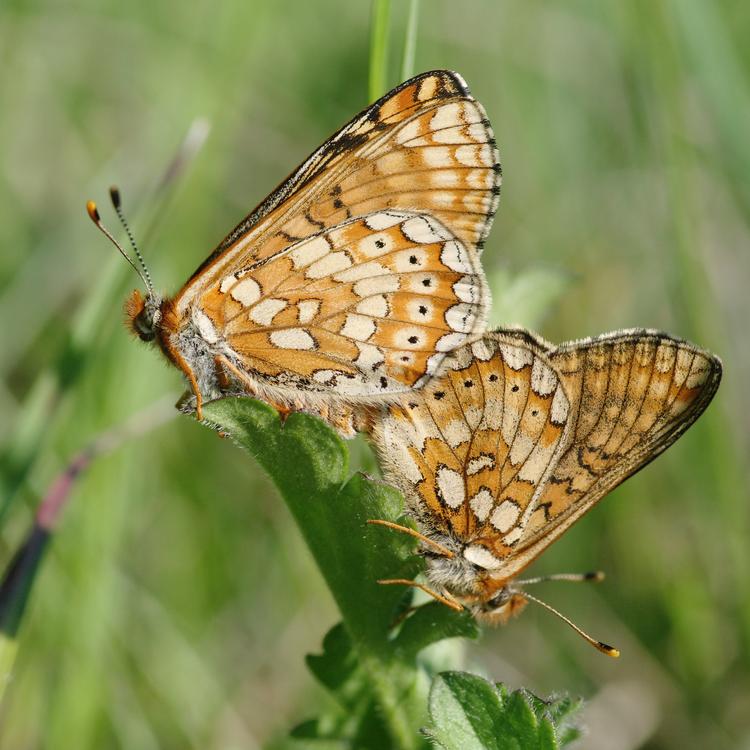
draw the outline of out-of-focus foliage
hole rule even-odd
[[[600,588],[549,585],[538,593],[624,654],[619,661],[605,659],[545,612],[529,607],[521,619],[467,647],[467,663],[494,679],[544,695],[561,690],[586,696],[584,747],[600,747],[603,736],[623,748],[733,748],[750,741],[746,720],[750,691],[750,547],[748,540],[749,355],[746,327],[750,314],[750,159],[749,12],[744,2],[709,0],[619,3],[422,0],[414,69],[458,69],[489,113],[500,147],[505,179],[498,217],[483,257],[491,276],[516,291],[537,277],[528,309],[522,293],[510,324],[533,321],[546,338],[559,341],[631,325],[662,328],[714,350],[724,358],[725,381],[709,411],[677,445],[616,492],[542,556],[535,573],[604,568],[610,576]],[[0,417],[3,560],[9,560],[29,524],[31,509],[65,462],[98,433],[181,386],[178,374],[122,331],[120,305],[136,278],[84,217],[83,202],[93,196],[104,206],[107,185],[118,182],[158,286],[174,292],[223,235],[313,148],[367,102],[370,5],[338,2],[72,2],[10,0],[0,5]],[[328,700],[304,667],[338,614],[291,517],[261,471],[230,445],[183,417],[97,461],[82,481],[44,563],[21,636],[16,675],[2,708],[1,747],[258,748]],[[155,223],[151,199],[175,149],[196,116],[210,118],[212,135]],[[388,85],[396,83],[406,7],[394,2]],[[362,467],[373,472],[372,456],[359,441],[353,451]]]

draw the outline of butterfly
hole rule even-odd
[[[417,585],[455,609],[468,609],[480,622],[504,623],[532,600],[549,607],[525,591],[522,585],[540,580],[516,581],[516,576],[607,493],[666,449],[700,416],[718,389],[722,371],[720,359],[688,343],[649,329],[621,331],[556,346],[525,330],[498,330],[458,349],[443,362],[442,373],[424,389],[383,408],[370,431],[386,478],[402,490],[419,531],[381,521],[375,521],[418,536],[425,543],[426,576],[434,590],[405,580],[383,582]],[[563,616],[564,620],[602,651],[617,656],[617,650],[592,639]],[[580,578],[599,578],[601,574],[589,574]]]
[[[501,173],[495,141],[486,114],[457,73],[435,70],[406,81],[360,113],[322,145],[224,239],[173,298],[156,293],[144,267],[145,295],[136,289],[125,303],[128,325],[144,341],[155,341],[168,359],[185,374],[199,419],[203,401],[234,392],[256,395],[278,406],[317,411],[346,435],[354,434],[352,405],[390,397],[428,383],[448,353],[484,329],[490,298],[479,256],[498,203]],[[93,201],[88,204],[89,216],[103,229]],[[119,195],[112,196],[119,215]]]

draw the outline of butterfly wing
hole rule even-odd
[[[403,398],[401,403],[386,407],[372,434],[386,476],[405,493],[412,512],[428,532],[453,538],[469,546],[464,556],[485,568],[497,568],[513,550],[523,531],[523,522],[555,464],[566,439],[569,422],[568,401],[557,373],[552,367],[544,347],[531,340],[522,340],[496,332],[455,351],[445,362],[442,373],[423,390]]]
[[[255,391],[292,387],[301,395],[326,389],[333,398],[342,393],[351,400],[395,393],[425,383],[446,352],[482,329],[489,298],[478,260],[478,250],[487,233],[498,201],[500,171],[492,132],[482,107],[471,96],[463,80],[455,72],[435,71],[412,78],[369,107],[323,144],[222,242],[172,302],[174,329],[190,324],[226,348],[227,363],[239,379],[261,377]],[[425,263],[419,268],[398,265],[411,257],[413,249]],[[384,239],[391,243],[390,258],[371,247]],[[365,277],[369,262],[383,267],[372,272],[381,279]],[[294,259],[305,255],[315,259],[310,263]],[[426,291],[431,298],[429,305],[420,301]]]
[[[477,256],[433,217],[408,212],[382,211],[345,222],[297,243],[267,261],[226,277],[212,294],[205,294],[202,311],[221,333],[234,369],[293,397],[300,391],[328,393],[355,401],[420,386],[435,371],[446,354],[482,325],[490,299]]]
[[[562,381],[570,403],[572,427],[566,445],[543,490],[537,497],[513,556],[507,560],[508,576],[514,575],[538,555],[606,494],[665,450],[701,415],[715,394],[721,378],[721,363],[718,358],[688,343],[654,331],[634,330],[607,334],[591,339],[563,344],[548,351],[550,360]]]
[[[215,281],[253,261],[274,255],[295,242],[352,218],[387,208],[432,214],[470,248],[480,247],[489,231],[498,200],[501,176],[494,136],[483,108],[471,95],[463,79],[454,72],[441,70],[424,73],[408,80],[362,111],[317,149],[222,241],[212,255],[200,266],[175,302],[179,308]]]

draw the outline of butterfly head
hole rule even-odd
[[[526,607],[528,600],[523,592],[505,584],[488,598],[472,603],[468,607],[479,623],[487,625],[499,625],[507,623],[509,619],[519,614]]]
[[[471,612],[480,623],[491,625],[505,624],[511,617],[518,615],[527,604],[527,598],[522,590],[508,581],[507,576],[499,577],[497,569],[498,560],[485,548],[477,545],[462,545],[448,535],[440,535],[439,544],[445,552],[426,549],[422,553],[426,559],[426,575],[431,584],[447,592],[449,596]]]
[[[162,311],[163,302],[161,297],[149,290],[144,297],[141,291],[136,289],[126,299],[124,307],[126,324],[142,341],[149,342],[154,340],[163,316]]]

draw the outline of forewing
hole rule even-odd
[[[514,550],[535,497],[555,465],[566,434],[568,422],[568,400],[543,348],[539,344],[493,333],[456,351],[445,361],[443,371],[427,388],[404,398],[400,404],[387,407],[372,433],[386,476],[404,491],[411,509],[426,528],[454,537],[468,545],[466,556],[486,568],[497,568]]]
[[[278,253],[294,243],[355,217],[389,209],[431,214],[471,251],[480,247],[489,230],[499,196],[500,170],[493,134],[482,106],[472,98],[464,81],[451,71],[434,71],[420,75],[400,85],[358,115],[321,146],[298,169],[232,231],[193,276],[175,300],[178,314],[221,279]]]
[[[568,443],[535,504],[512,564],[519,569],[527,564],[606,494],[665,450],[701,415],[715,394],[721,378],[721,364],[718,358],[688,343],[654,331],[637,330],[619,332],[559,346],[549,352],[550,359],[561,378],[570,402],[572,425]]]
[[[306,392],[320,392],[356,400],[396,393],[423,384],[436,370],[447,353],[483,327],[489,299],[478,257],[434,217],[390,210],[354,219],[319,233],[262,262],[223,277],[203,299],[202,311],[227,346],[227,355],[237,369],[268,385]]]

